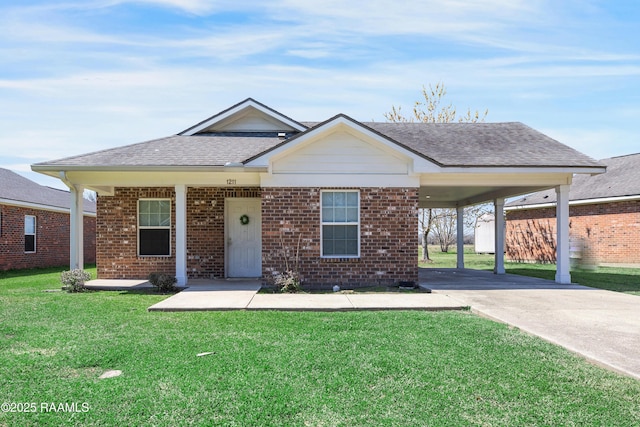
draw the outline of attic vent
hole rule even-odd
[[[287,138],[286,137],[286,133],[284,132],[279,132],[278,134],[278,138],[283,139]]]

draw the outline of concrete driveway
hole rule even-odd
[[[597,364],[640,380],[640,297],[626,294],[574,285],[560,285],[551,281],[514,275],[495,275],[490,272],[473,270],[437,269],[421,269],[420,282],[422,286],[455,299],[478,314],[513,326],[570,350]]]

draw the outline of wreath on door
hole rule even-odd
[[[246,225],[248,224],[250,220],[248,216],[245,214],[240,217],[240,222],[242,225]]]

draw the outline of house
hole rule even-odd
[[[363,123],[341,113],[320,123],[302,123],[249,98],[173,136],[32,165],[32,170],[66,180],[77,202],[85,187],[98,192],[97,223],[97,254],[98,278],[145,278],[150,271],[174,272],[180,284],[196,278],[265,277],[296,265],[305,284],[311,285],[392,283],[418,280],[416,235],[418,231],[417,211],[421,207],[456,207],[461,214],[463,206],[490,200],[501,210],[507,197],[555,187],[560,193],[563,206],[573,174],[605,172],[602,164],[520,123],[467,124]],[[568,243],[560,248],[557,281],[569,282]],[[496,256],[496,273],[504,273],[503,256]],[[559,227],[559,241],[565,242],[569,228]],[[78,232],[72,238],[72,249],[81,245]],[[82,261],[77,250],[71,262],[78,266]],[[495,241],[503,245],[503,233]],[[561,223],[567,216],[560,209]]]
[[[581,175],[575,177],[569,193],[569,221],[572,255],[577,260],[587,264],[640,264],[640,153],[604,159],[599,162],[607,166],[607,173],[593,176]],[[513,260],[526,261],[553,262],[555,258],[556,239],[555,234],[556,225],[555,214],[556,198],[553,191],[544,191],[531,194],[509,203],[505,207],[507,219],[507,256]]]
[[[42,186],[7,169],[0,168],[0,270],[18,269],[70,265],[70,208],[71,198],[69,192]],[[95,239],[96,203],[83,200],[83,217],[84,237],[83,241],[84,261],[91,263],[95,262]]]

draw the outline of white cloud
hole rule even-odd
[[[452,102],[460,109],[490,109],[489,120],[516,120],[540,122],[550,129],[564,129],[553,121],[555,116],[568,117],[571,112],[606,91],[613,99],[600,99],[602,114],[617,117],[594,131],[575,131],[581,119],[589,127],[594,114],[580,118],[578,111],[559,139],[567,138],[576,148],[598,152],[598,144],[608,150],[627,150],[626,139],[638,141],[637,130],[623,134],[610,133],[622,122],[638,122],[638,111],[632,107],[617,110],[609,105],[633,105],[627,100],[614,98],[638,89],[640,53],[621,50],[614,36],[609,45],[592,43],[593,38],[584,31],[594,10],[571,12],[572,3],[500,0],[399,2],[388,0],[315,2],[298,0],[251,1],[247,2],[184,0],[46,2],[43,6],[15,6],[0,10],[0,25],[6,30],[0,36],[0,111],[0,148],[19,146],[30,161],[46,160],[173,134],[245,98],[251,96],[298,120],[323,120],[341,111],[361,120],[383,120],[382,114],[393,105],[412,106],[423,84],[445,82]],[[91,25],[96,16],[110,17],[114,9],[126,7],[128,3],[159,7],[171,17],[189,15],[187,20],[165,24],[172,31],[149,31],[146,26],[113,29]],[[231,20],[216,20],[222,11],[243,12],[247,18],[241,25]],[[86,13],[88,20],[71,19]]]

